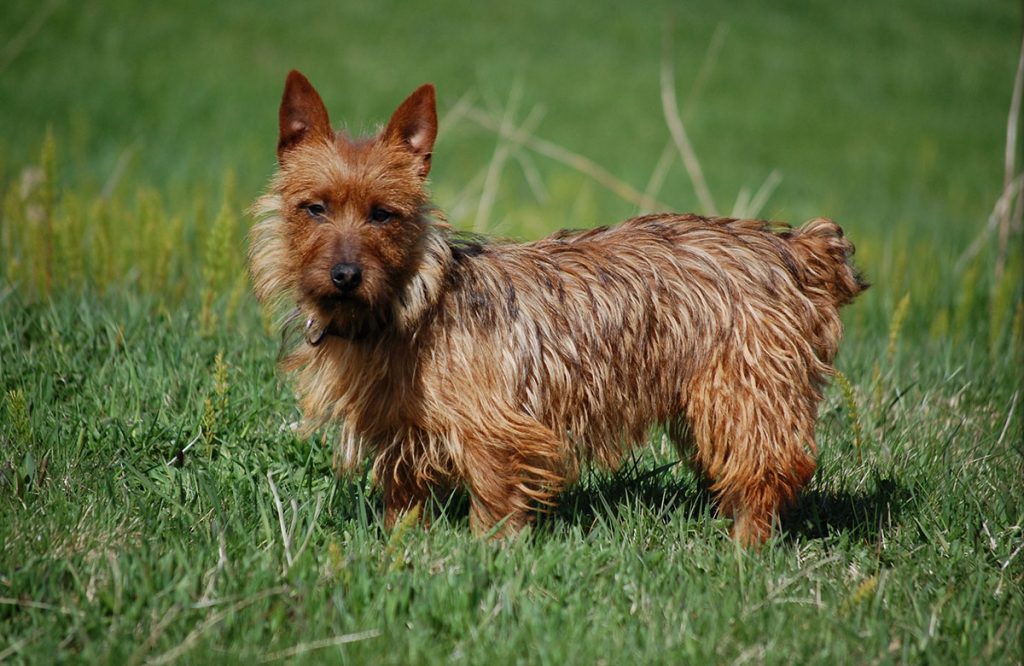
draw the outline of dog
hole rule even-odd
[[[679,451],[706,481],[722,513],[733,519],[732,535],[745,545],[760,545],[816,469],[815,420],[843,331],[838,311],[867,287],[850,261],[855,249],[833,221],[819,217],[796,229],[763,221],[666,214],[639,216],[614,226],[559,233],[528,244],[468,239],[452,230],[431,202],[426,186],[437,129],[435,90],[429,83],[412,92],[377,135],[360,139],[332,129],[324,103],[308,79],[294,70],[288,75],[279,112],[278,167],[267,192],[254,204],[248,263],[257,300],[291,308],[290,327],[305,325],[302,337],[281,363],[294,376],[307,434],[329,423],[341,426],[335,464],[344,472],[372,457],[374,482],[382,488],[386,527],[440,490],[468,489],[471,527],[476,534],[512,534],[524,526],[590,463],[614,469],[629,451],[646,442],[651,426],[662,425]]]

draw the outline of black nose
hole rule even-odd
[[[361,269],[358,265],[350,263],[338,263],[332,267],[330,272],[332,281],[336,288],[343,292],[347,292],[356,288],[361,283]]]

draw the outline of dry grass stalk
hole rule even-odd
[[[476,107],[471,107],[466,110],[466,117],[484,128],[501,133],[510,141],[518,145],[523,146],[572,168],[599,183],[626,201],[646,210],[669,210],[669,206],[655,199],[646,196],[635,188],[617,177],[593,161],[560,145],[540,138],[522,128],[514,130],[503,129],[500,122],[495,120],[492,115]]]
[[[996,281],[1001,277],[1006,265],[1011,227],[1019,231],[1022,212],[1022,198],[1024,198],[1024,185],[1016,168],[1016,158],[1017,136],[1019,127],[1022,90],[1024,86],[1024,39],[1023,37],[1019,56],[1010,108],[1008,115],[1004,164],[1004,177],[1003,188],[1005,192],[1014,180],[1018,181],[1015,189],[1016,205],[1012,207],[1006,206],[1000,218],[998,240],[998,253],[995,268]]]
[[[11,38],[0,52],[0,73],[4,70],[23,52],[60,4],[60,0],[52,0],[48,3],[40,5],[18,33]]]
[[[671,135],[693,185],[704,214],[718,216],[718,211],[703,175],[702,169],[687,135],[682,119],[679,113],[675,92],[674,73],[671,62],[669,42],[666,38],[665,52],[661,65],[661,97],[664,116]]]
[[[997,255],[994,270],[996,281],[1000,279],[1005,269],[1009,250],[1011,232],[1020,232],[1022,215],[1024,215],[1024,173],[1017,171],[1016,160],[1017,135],[1020,124],[1020,112],[1022,92],[1024,92],[1024,37],[1022,37],[1021,47],[1008,116],[1004,158],[1004,174],[1003,187],[983,230],[960,256],[956,264],[957,271],[961,269],[978,254],[993,232],[998,231]]]

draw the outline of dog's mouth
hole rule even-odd
[[[307,343],[314,346],[321,344],[330,336],[354,341],[378,337],[388,326],[390,318],[386,313],[374,311],[364,302],[350,295],[331,296],[318,298],[305,324],[304,336]]]
[[[364,301],[358,296],[356,292],[345,292],[335,291],[322,295],[318,295],[316,298],[322,308],[326,310],[342,307],[354,309],[367,307]]]

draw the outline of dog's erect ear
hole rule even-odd
[[[296,70],[292,70],[287,78],[279,112],[279,138],[277,151],[279,163],[283,162],[286,152],[301,142],[310,138],[331,138],[332,132],[326,108],[320,96],[306,77]]]
[[[424,84],[414,91],[398,108],[392,116],[383,134],[385,140],[401,144],[421,160],[420,177],[425,178],[429,172],[431,165],[431,154],[437,131],[437,122],[435,89],[432,84]]]

